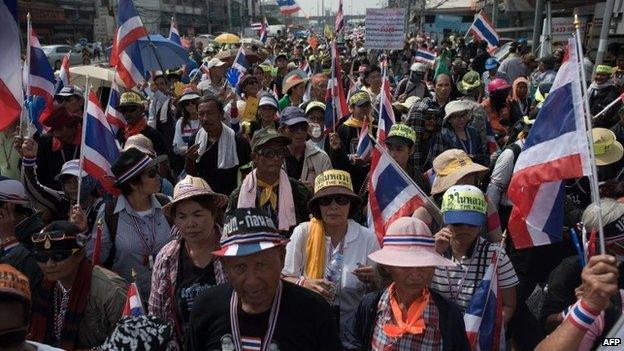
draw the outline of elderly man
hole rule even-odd
[[[297,179],[288,177],[287,173],[282,168],[285,159],[289,152],[287,147],[291,142],[290,138],[280,135],[276,130],[265,128],[256,132],[252,140],[252,159],[255,169],[244,178],[240,187],[231,193],[228,208],[228,212],[238,208],[246,208],[257,207],[263,209],[273,220],[278,225],[278,229],[285,234],[291,233],[296,224],[307,221],[309,217],[309,212],[307,204],[311,197],[310,191]]]
[[[382,266],[392,279],[392,283],[379,291],[365,296],[350,320],[347,332],[348,341],[345,346],[347,350],[385,350],[389,349],[400,351],[427,349],[438,350],[470,350],[461,313],[457,306],[428,288],[433,278],[435,267],[455,267],[455,263],[435,252],[435,241],[425,223],[413,217],[404,217],[398,219],[389,226],[383,241],[383,248],[370,254],[369,258]]]
[[[596,72],[593,83],[588,88],[589,101],[591,114],[596,115],[606,107],[610,103],[618,98],[620,91],[613,83],[611,76],[613,70],[611,66],[603,65],[598,65],[596,68]],[[594,120],[593,126],[596,127],[610,128],[616,124],[618,119],[618,109],[613,107],[600,117]],[[615,106],[621,106],[620,102]]]
[[[237,187],[237,173],[240,165],[246,165],[250,160],[250,150],[249,143],[241,135],[237,135],[232,129],[223,122],[224,112],[224,102],[217,97],[211,95],[200,98],[197,105],[197,112],[201,127],[191,138],[189,142],[190,146],[186,153],[185,169],[187,174],[203,178],[217,193],[230,194]]]
[[[157,155],[166,155],[168,152],[168,148],[165,143],[162,134],[152,127],[148,125],[145,116],[145,110],[144,101],[140,95],[134,92],[126,92],[121,95],[119,104],[115,107],[123,116],[127,123],[125,128],[118,131],[117,136],[118,141],[123,145],[129,137],[139,134],[146,136],[153,143]]]
[[[83,235],[77,225],[64,221],[56,221],[45,227],[43,231],[32,235],[35,257],[45,277],[35,296],[32,307],[31,336],[34,341],[46,343],[67,350],[90,349],[101,345],[112,331],[119,320],[124,308],[127,292],[126,282],[116,274],[98,266],[93,266],[85,256],[84,246],[88,238]]]
[[[281,237],[273,221],[260,209],[236,209],[225,221],[220,250],[212,253],[222,261],[229,283],[212,288],[196,299],[191,314],[186,350],[241,350],[253,347],[264,350],[330,351],[342,349],[330,308],[321,295],[281,279],[281,271],[284,265],[286,240]]]

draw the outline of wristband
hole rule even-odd
[[[300,286],[304,286],[306,280],[303,276],[302,278],[298,279],[296,283],[296,284]]]
[[[35,158],[31,158],[23,157],[22,159],[22,163],[26,166],[35,166],[36,164],[36,156]]]
[[[590,308],[583,300],[579,300],[575,305],[573,305],[566,319],[567,320],[569,319],[576,327],[583,331],[586,331],[592,325],[595,320],[602,313],[599,311],[595,311]]]

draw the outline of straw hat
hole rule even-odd
[[[369,254],[370,259],[382,265],[400,267],[450,267],[457,265],[450,260],[445,258],[435,250],[435,240],[426,224],[417,218],[411,217],[401,217],[390,224],[383,239],[383,245],[381,249]]]
[[[612,164],[620,160],[624,154],[624,149],[621,143],[617,142],[615,134],[611,130],[604,128],[592,128],[592,134],[594,146],[594,151],[596,158],[596,166],[603,166]]]
[[[433,195],[441,193],[457,183],[460,179],[469,174],[473,173],[477,173],[479,177],[484,176],[489,170],[488,168],[479,164],[473,162],[467,154],[463,150],[457,149],[450,149],[437,156],[433,161],[433,166],[436,176],[432,186],[431,194]]]
[[[163,206],[163,212],[167,217],[171,217],[172,215],[171,211],[176,204],[186,200],[202,196],[206,196],[211,198],[219,208],[224,206],[228,202],[228,197],[222,194],[214,192],[206,181],[201,178],[188,175],[175,185],[173,192],[173,200],[169,203]]]
[[[359,196],[353,191],[353,187],[351,179],[351,175],[347,172],[340,170],[328,170],[316,176],[314,190],[314,195],[310,201],[309,199],[308,206],[313,209],[319,199],[326,196],[339,194],[348,196],[357,204],[353,207],[358,207],[361,200]]]
[[[301,75],[294,71],[292,71],[285,77],[283,81],[282,92],[283,94],[287,94],[291,88],[297,85],[302,83],[306,83],[309,79],[309,77],[302,77]]]

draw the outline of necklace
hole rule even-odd
[[[54,311],[54,334],[57,344],[60,342],[64,323],[65,316],[67,311],[70,295],[71,289],[65,289],[60,282],[57,281],[55,286]]]

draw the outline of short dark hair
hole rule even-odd
[[[223,111],[224,107],[224,102],[217,96],[213,94],[207,94],[202,96],[199,100],[197,104],[197,106],[204,103],[214,102],[217,106],[220,111]]]

